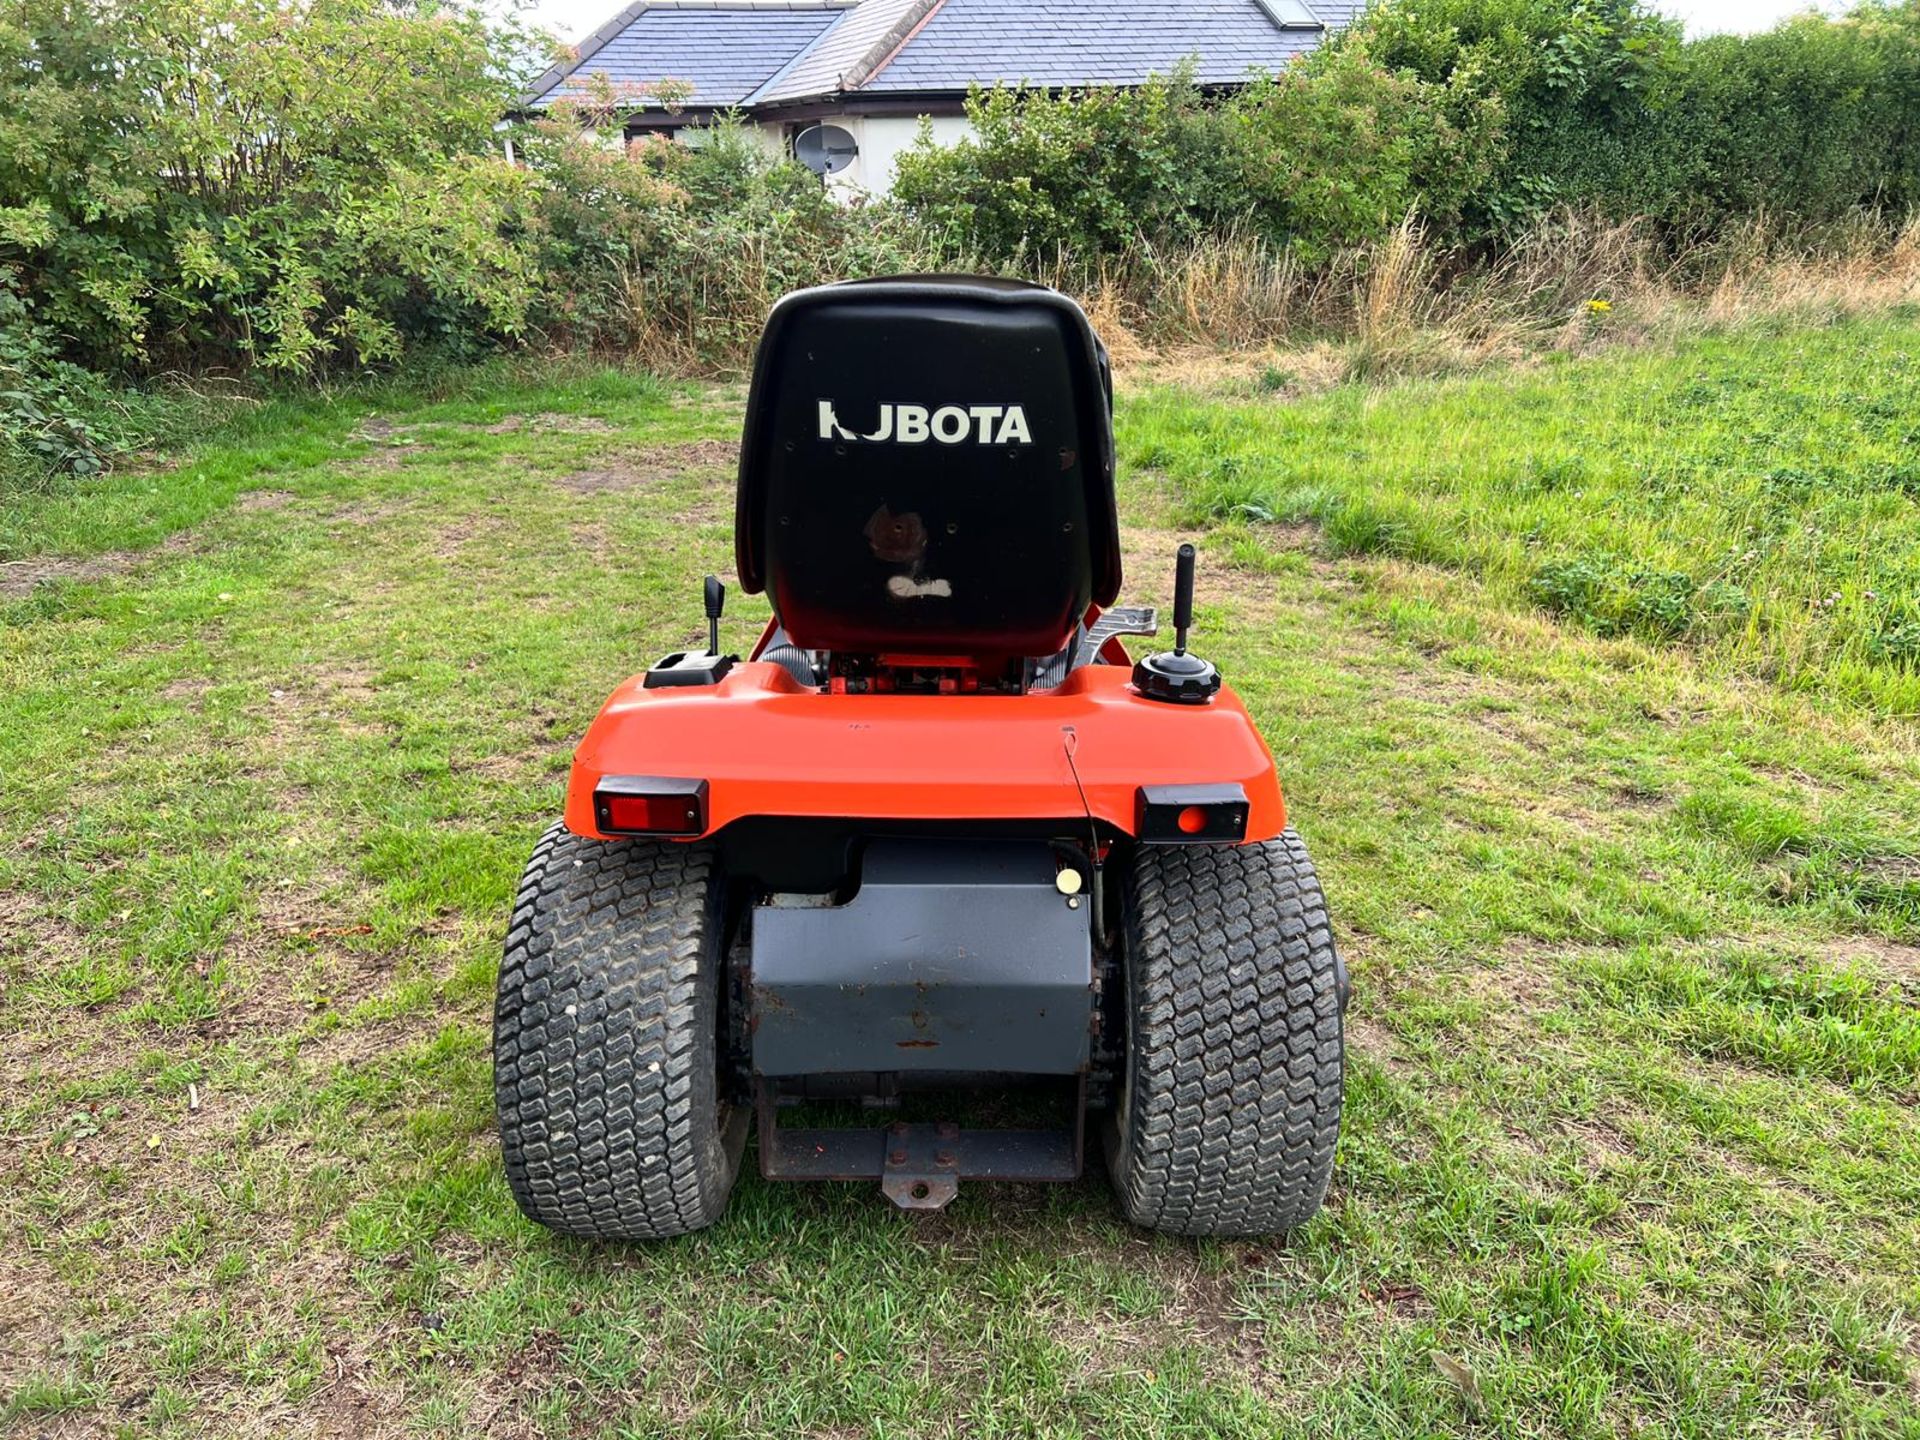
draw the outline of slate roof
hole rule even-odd
[[[1322,29],[1283,29],[1257,0],[946,0],[930,23],[863,88],[875,92],[948,90],[972,82],[1063,86],[1140,83],[1153,74],[1166,74],[1189,56],[1196,59],[1196,79],[1205,84],[1241,81],[1254,69],[1274,70],[1321,42]]]
[[[851,10],[846,0],[836,3],[729,3],[641,0],[582,44],[578,59],[543,76],[528,94],[530,105],[543,105],[569,94],[584,93],[589,77],[602,72],[616,85],[650,86],[667,79],[689,82],[694,87],[687,105],[720,108],[740,105]]]
[[[1202,84],[1244,81],[1254,71],[1276,71],[1357,15],[1365,0],[638,0],[582,45],[578,58],[544,76],[527,97],[531,107],[583,88],[586,78],[600,71],[617,84],[644,86],[669,78],[693,83],[692,107],[746,108],[849,94],[960,95],[973,85],[1026,84],[1055,88],[1094,84],[1136,84],[1192,58]]]
[[[840,17],[830,30],[752,97],[755,103],[804,99],[858,88],[937,4],[937,0],[861,0],[857,6]]]

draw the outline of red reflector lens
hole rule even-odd
[[[692,833],[698,829],[698,810],[692,796],[614,796],[607,799],[609,827],[616,830],[658,833]]]
[[[598,828],[607,834],[698,835],[704,831],[706,820],[706,782],[669,780],[643,780],[622,777],[605,781],[593,797]]]
[[[1181,831],[1188,834],[1200,834],[1207,828],[1208,822],[1207,810],[1199,806],[1187,806],[1179,812],[1176,823]]]

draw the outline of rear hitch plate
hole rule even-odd
[[[881,1189],[888,1199],[902,1209],[935,1211],[944,1208],[958,1194],[958,1125],[944,1122],[937,1125],[897,1123],[889,1128],[886,1140],[887,1151]]]

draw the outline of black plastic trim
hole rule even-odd
[[[709,687],[717,684],[732,670],[737,657],[695,652],[679,652],[663,658],[646,672],[643,689],[695,687]]]

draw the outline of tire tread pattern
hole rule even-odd
[[[737,1167],[721,1136],[716,1055],[723,888],[714,850],[705,844],[586,841],[556,824],[537,843],[517,892],[499,977],[494,1032],[495,1089],[505,1170],[515,1199],[528,1217],[557,1231],[595,1239],[664,1238],[713,1224],[725,1207]]]
[[[1127,957],[1130,1047],[1122,1115],[1109,1161],[1124,1210],[1134,1224],[1193,1237],[1280,1234],[1310,1219],[1321,1207],[1331,1174],[1344,1090],[1341,969],[1321,889],[1301,838],[1290,829],[1276,841],[1231,847],[1140,846],[1128,878]]]

